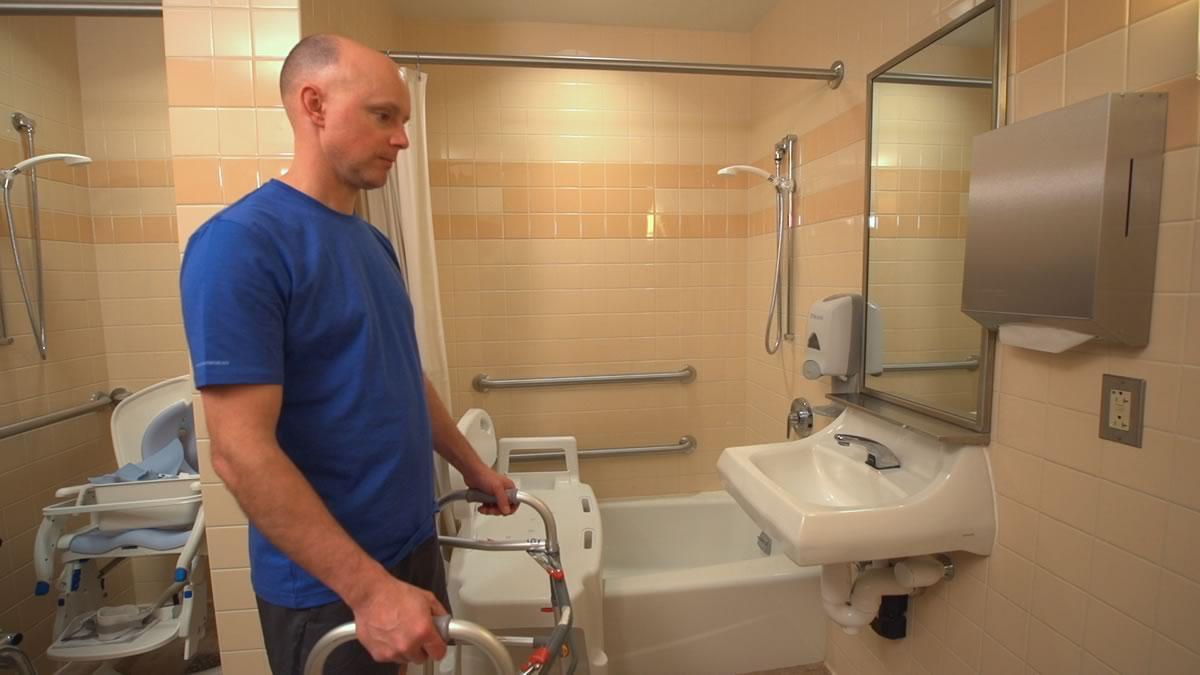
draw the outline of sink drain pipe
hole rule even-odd
[[[947,557],[943,560],[930,556],[919,556],[900,560],[892,564],[885,561],[877,561],[856,576],[852,575],[852,563],[822,565],[821,594],[825,612],[849,635],[856,635],[861,628],[872,623],[880,613],[881,601],[888,596],[908,596],[920,588],[931,586],[939,581],[953,577],[953,564]]]

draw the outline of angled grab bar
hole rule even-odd
[[[107,393],[99,391],[94,394],[89,402],[66,409],[11,424],[0,426],[0,440],[59,422],[103,409],[110,406],[114,406],[129,395],[129,391],[123,388],[117,388]]]

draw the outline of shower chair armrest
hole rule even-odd
[[[562,450],[568,473],[575,478],[579,477],[578,454],[578,443],[576,437],[570,436],[548,436],[544,437],[511,437],[497,439],[497,459],[496,470],[502,473],[509,473],[513,450],[532,450],[547,451]],[[516,453],[516,457],[520,457],[521,453]]]

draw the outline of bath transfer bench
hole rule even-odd
[[[572,632],[572,610],[565,574],[562,567],[556,523],[553,514],[541,499],[520,490],[509,490],[508,502],[524,504],[533,509],[542,519],[545,529],[545,539],[511,540],[500,541],[449,536],[439,536],[439,543],[453,547],[480,551],[525,552],[544,569],[549,579],[550,603],[543,611],[553,614],[554,624],[547,635],[523,636],[497,636],[476,624],[447,616],[435,617],[434,624],[444,641],[464,643],[479,648],[486,656],[497,673],[504,675],[548,675],[561,657],[565,660],[563,672],[569,675],[575,672],[580,657]],[[350,621],[331,630],[314,645],[305,666],[304,675],[323,675],[326,662],[335,648],[356,638],[356,624]],[[439,500],[439,509],[454,502],[495,504],[495,497],[475,490],[460,490],[449,494]],[[518,670],[515,666],[507,649],[511,647],[532,648],[532,653]]]

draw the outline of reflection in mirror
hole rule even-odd
[[[879,326],[869,328],[868,339],[881,341],[884,369],[866,380],[864,390],[976,426],[980,424],[981,381],[987,356],[986,334],[960,310],[972,137],[993,128],[996,106],[994,93],[996,8],[984,11],[889,68],[873,74],[869,86],[871,117],[867,271],[866,290],[868,301],[878,307]]]

